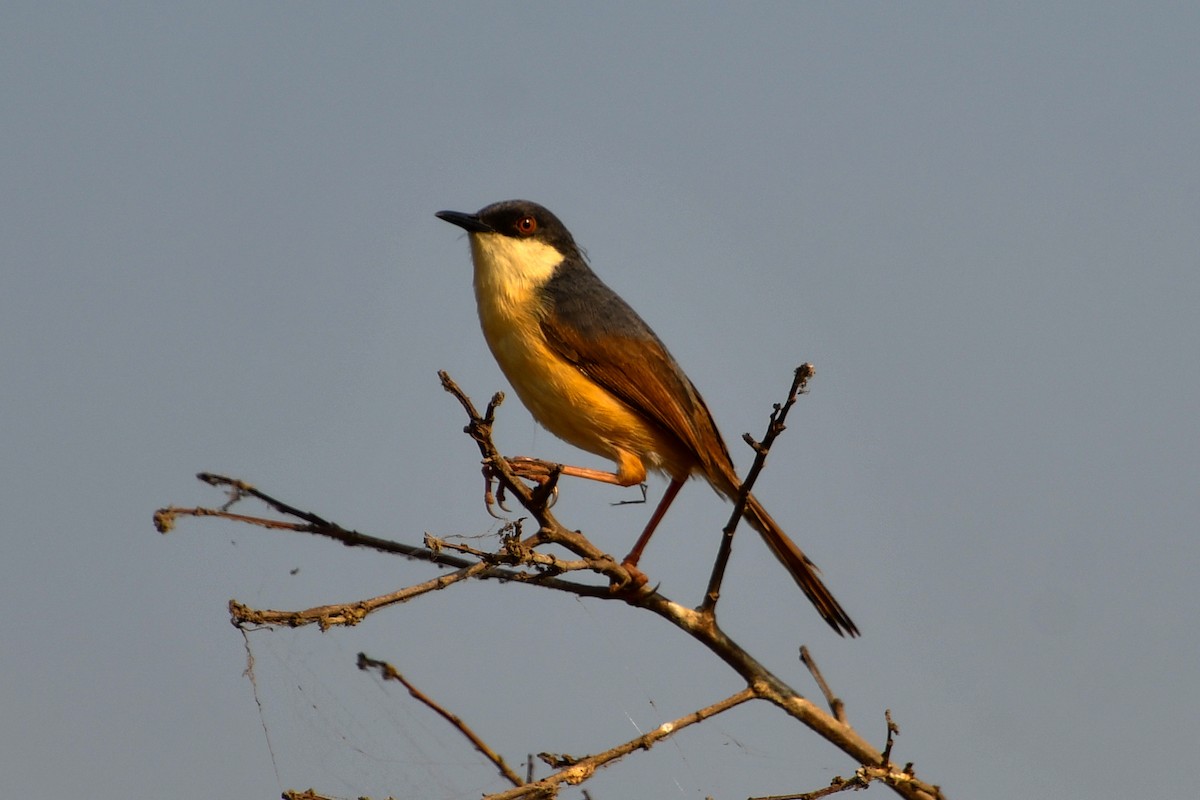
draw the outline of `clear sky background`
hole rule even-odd
[[[818,367],[757,494],[817,562],[864,636],[847,642],[830,633],[755,536],[738,537],[720,617],[730,634],[801,691],[816,693],[794,654],[808,643],[862,733],[883,745],[885,707],[902,727],[894,755],[956,798],[1183,797],[1200,705],[1200,423],[1200,6],[1181,4],[399,4],[196,3],[93,5],[12,2],[0,12],[0,504],[0,796],[264,798],[305,786],[345,796],[470,798],[503,785],[460,738],[403,693],[353,669],[358,650],[388,661],[471,723],[514,764],[531,752],[593,753],[738,690],[737,677],[669,626],[622,606],[507,585],[468,585],[374,616],[355,630],[252,633],[261,714],[244,672],[246,645],[226,619],[229,597],[258,607],[296,608],[373,596],[430,576],[430,567],[286,534],[190,520],[164,539],[150,525],[155,507],[222,502],[192,474],[221,470],[351,528],[414,543],[424,534],[486,536],[499,529],[481,505],[477,453],[434,373],[444,367],[480,402],[506,385],[477,331],[465,237],[432,214],[522,196],[554,209],[588,251],[595,269],[653,325],[704,394],[744,471],[751,457],[739,434],[759,433],[801,361]],[[603,773],[587,786],[593,798],[733,798],[816,789],[855,765],[769,705],[739,709]],[[704,485],[687,487],[642,563],[670,597],[698,603],[726,508]],[[559,518],[623,554],[650,512],[614,487],[564,485]],[[601,466],[537,428],[515,399],[503,407],[497,438],[505,451]]]

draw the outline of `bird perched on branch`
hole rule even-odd
[[[550,211],[530,201],[514,200],[492,204],[475,213],[440,211],[436,216],[468,231],[474,270],[474,287],[483,334],[496,360],[524,404],[540,424],[566,442],[614,462],[614,472],[564,465],[560,473],[627,487],[643,482],[649,469],[664,474],[671,480],[663,497],[623,564],[634,570],[651,535],[688,476],[700,475],[722,496],[735,500],[742,487],[725,443],[700,394],[649,326],[591,270],[569,231]],[[829,625],[840,634],[858,635],[857,627],[818,576],[818,570],[753,496],[749,495],[743,517],[756,530]],[[533,476],[532,460],[521,460]]]

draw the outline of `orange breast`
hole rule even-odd
[[[484,335],[499,365],[523,403],[543,427],[570,444],[616,462],[619,474],[651,469],[675,472],[668,465],[677,460],[671,455],[672,444],[663,437],[656,427],[549,348],[537,320],[540,312],[534,292],[477,292],[480,319]]]

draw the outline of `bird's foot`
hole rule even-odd
[[[614,580],[610,583],[609,590],[612,595],[634,598],[647,592],[648,578],[636,565],[625,561],[620,564],[628,575],[628,579],[622,583]],[[648,592],[656,591],[656,586]]]
[[[556,463],[530,457],[505,458],[509,467],[517,476],[537,483],[541,485],[548,482],[562,470],[562,465]]]
[[[516,457],[509,459],[505,459],[510,469],[516,476],[536,483],[535,498],[538,492],[549,495],[546,507],[553,507],[558,497],[557,479],[562,465],[528,457]],[[506,513],[510,511],[506,503],[506,490],[503,482],[498,480],[493,466],[489,463],[485,463],[483,469],[485,484],[485,505],[490,515],[498,519],[502,518],[492,510],[496,506]],[[493,494],[493,483],[497,485]]]

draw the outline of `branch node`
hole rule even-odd
[[[743,441],[754,450],[757,454],[765,456],[767,452],[766,448],[748,432],[744,432],[742,436]],[[774,407],[778,410],[778,404]]]

